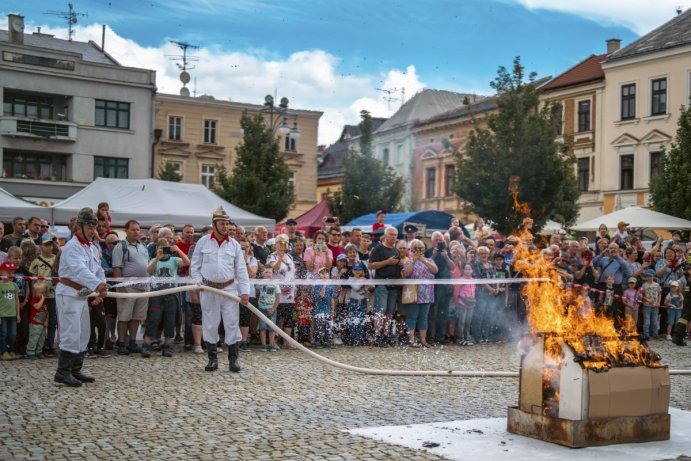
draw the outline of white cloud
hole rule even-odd
[[[195,49],[192,54],[197,59],[190,64],[195,67],[190,72],[192,80],[187,86],[198,95],[207,94],[219,99],[250,103],[261,104],[266,94],[276,94],[279,98],[285,96],[290,99],[290,107],[324,112],[320,122],[318,143],[328,145],[337,140],[344,124],[357,124],[360,119],[360,110],[367,109],[376,117],[388,117],[401,105],[401,101],[391,101],[390,107],[376,88],[396,89],[392,96],[400,99],[403,88],[407,100],[424,86],[412,65],[404,70],[392,69],[380,75],[344,75],[339,73],[339,58],[322,50],[308,50],[298,51],[283,59],[268,57],[266,51],[250,52],[227,52],[214,47]],[[180,70],[171,56],[182,55],[182,51],[172,43],[166,42],[158,47],[144,47],[129,39],[123,38],[107,27],[105,42],[106,51],[123,65],[156,70],[158,92],[178,94],[182,84],[179,79]],[[76,29],[75,40],[101,42],[102,26],[96,24]],[[66,30],[41,26],[43,32],[53,34],[57,37],[66,37]],[[36,25],[29,25],[27,30],[35,29]]]
[[[674,17],[676,8],[680,7],[684,10],[691,7],[691,0],[564,0],[509,0],[520,4],[529,9],[541,9],[571,13],[595,21],[613,25],[619,25],[630,29],[640,35],[646,34]]]

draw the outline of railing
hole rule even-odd
[[[43,137],[61,136],[68,137],[69,135],[69,126],[53,123],[42,122],[23,120],[17,120],[16,128],[17,132],[32,134]]]

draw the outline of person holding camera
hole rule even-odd
[[[398,231],[393,227],[387,227],[384,231],[382,242],[371,250],[368,266],[369,270],[374,270],[374,278],[379,280],[394,279],[400,279],[401,273],[401,255],[395,246],[397,241]],[[391,322],[393,315],[396,311],[396,307],[399,290],[399,285],[390,285],[382,284],[376,286],[374,294],[374,344],[379,347],[385,347],[388,338]]]
[[[327,245],[327,236],[325,232],[320,230],[315,235],[313,239],[313,244],[307,248],[304,253],[304,259],[307,269],[307,277],[313,279],[317,279],[319,271],[322,267],[326,267],[330,271],[333,264],[334,255]]]
[[[173,357],[172,343],[175,336],[175,327],[178,299],[175,293],[161,296],[152,297],[149,306],[145,328],[145,333],[141,350],[141,357],[148,358],[151,354],[151,342],[157,339],[159,325],[163,323],[165,339],[161,354],[165,357]],[[171,246],[167,238],[159,238],[156,242],[156,253],[147,268],[147,273],[158,278],[171,278],[176,276],[181,268],[189,266],[190,260],[183,250],[176,245]],[[170,283],[152,283],[152,289],[166,289],[174,286]]]
[[[632,274],[631,266],[622,258],[620,248],[617,243],[612,242],[598,255],[594,257],[592,261],[593,267],[597,268],[600,272],[600,276],[598,279],[598,288],[601,289],[604,287],[605,280],[608,275],[613,275],[615,285],[623,290],[628,280]]]
[[[430,308],[429,317],[428,337],[430,341],[445,343],[450,342],[446,337],[449,308],[452,296],[453,286],[444,284],[438,284],[434,286],[434,301]],[[432,259],[439,270],[435,273],[435,278],[447,280],[451,278],[451,271],[456,266],[452,260],[441,232],[435,231],[431,236],[432,246],[426,250],[425,257]]]

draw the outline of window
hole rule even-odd
[[[653,79],[651,85],[651,115],[661,115],[667,113],[666,107],[667,99],[667,78]]]
[[[636,106],[635,102],[636,96],[636,84],[628,84],[621,87],[621,120],[627,120],[635,118],[636,114]]]
[[[590,157],[578,158],[578,185],[579,191],[583,192],[588,191],[590,170],[589,166],[590,164]]]
[[[445,165],[445,196],[452,196],[454,193],[454,187],[455,165]]]
[[[560,103],[552,107],[552,113],[555,132],[556,136],[561,136],[563,133],[563,107]]]
[[[216,170],[215,165],[201,164],[201,183],[208,188],[212,188],[215,178]]]
[[[296,139],[290,136],[285,136],[284,139],[284,150],[287,151],[296,151]]]
[[[403,152],[404,146],[401,144],[397,146],[396,156],[395,161],[397,165],[403,163]]]
[[[426,178],[427,176],[426,189],[426,198],[432,198],[436,196],[436,168],[427,168],[427,173]]]
[[[124,179],[128,178],[128,173],[129,159],[120,158],[98,157],[94,157],[94,178],[102,177],[107,178],[117,178]]]
[[[590,131],[590,100],[580,101],[578,104],[578,131],[581,132]]]
[[[182,126],[182,118],[177,116],[170,116],[168,126],[168,139],[174,141],[179,141],[183,138],[181,136]]]
[[[182,162],[168,161],[165,163],[170,164],[175,174],[182,176]]]
[[[45,180],[61,181],[66,180],[66,160],[67,156],[41,153],[12,151],[5,149],[3,156],[3,177],[10,178],[19,178]]]
[[[12,93],[8,93],[4,95],[4,107],[3,109],[4,115],[10,116],[25,117],[40,119],[53,119],[53,103],[51,98],[37,96]]]
[[[620,190],[630,190],[634,188],[634,155],[623,155],[620,159]]]
[[[384,148],[382,152],[382,161],[384,164],[385,165],[389,165],[389,148]]]
[[[96,100],[95,115],[95,125],[103,127],[123,129],[129,129],[130,125],[130,104],[128,103],[100,100]]]
[[[657,176],[660,172],[660,164],[662,152],[650,152],[650,178]]]
[[[216,120],[204,120],[204,138],[203,142],[206,144],[216,144]]]

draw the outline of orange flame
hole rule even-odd
[[[659,357],[638,340],[635,325],[631,319],[626,319],[620,331],[616,328],[613,320],[589,307],[570,290],[565,290],[556,268],[549,255],[545,256],[539,250],[531,250],[526,243],[532,241],[532,234],[526,229],[522,229],[518,236],[522,242],[516,247],[515,262],[516,268],[524,277],[544,280],[528,282],[522,293],[526,303],[530,328],[533,335],[545,334],[545,358],[559,363],[563,360],[562,349],[565,343],[571,348],[584,367],[599,370],[607,369],[613,366],[643,366],[656,367],[661,366]],[[509,190],[513,197],[516,213],[527,217],[531,213],[527,203],[518,202],[519,177],[511,176],[509,183]]]

